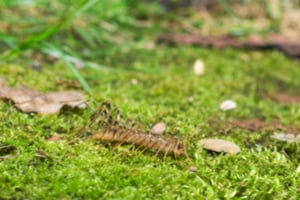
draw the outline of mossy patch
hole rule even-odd
[[[230,49],[220,50],[186,47],[176,48],[161,46],[154,51],[142,50],[133,50],[128,53],[103,62],[109,66],[120,65],[129,56],[133,57],[129,65],[127,62],[126,70],[113,70],[109,72],[98,71],[86,68],[79,71],[93,89],[93,96],[86,95],[91,105],[98,106],[104,99],[108,99],[122,109],[126,116],[135,119],[149,130],[154,123],[162,119],[167,126],[167,135],[184,138],[191,160],[168,157],[165,161],[151,153],[143,153],[126,146],[115,149],[102,144],[83,139],[73,145],[68,145],[66,139],[53,142],[46,140],[53,134],[61,135],[67,138],[75,137],[76,131],[86,123],[93,110],[89,109],[78,112],[64,110],[58,115],[44,116],[28,113],[22,113],[12,106],[11,102],[0,102],[1,134],[0,145],[15,145],[20,151],[20,156],[9,159],[5,159],[0,162],[1,183],[0,198],[23,198],[36,199],[69,198],[144,199],[172,199],[178,197],[186,199],[195,198],[274,198],[278,199],[291,198],[296,199],[299,194],[299,149],[298,144],[287,144],[270,140],[267,146],[260,145],[249,148],[247,141],[255,140],[265,133],[262,131],[246,132],[240,129],[226,134],[211,129],[207,120],[217,112],[217,117],[222,119],[264,116],[268,119],[275,116],[280,117],[285,124],[296,122],[300,118],[299,105],[285,105],[259,98],[256,88],[262,83],[256,81],[258,75],[266,80],[279,78],[283,76],[288,84],[296,84],[294,77],[300,74],[299,64],[286,58],[277,52],[263,53],[258,60],[255,55],[259,52],[243,52]],[[64,90],[64,85],[56,85],[56,80],[75,80],[71,72],[61,62],[49,67],[45,64],[41,73],[24,66],[2,63],[1,74],[9,81],[10,85],[24,84],[40,91]],[[201,138],[210,136],[232,140],[241,147],[241,153],[237,155],[213,155],[194,144]],[[201,58],[205,63],[207,69],[205,75],[198,77],[193,74],[192,64],[197,58]],[[233,111],[219,112],[219,104],[227,98],[234,99],[239,107]],[[252,62],[244,62],[239,56],[248,53]],[[51,158],[35,156],[39,150],[45,152]],[[191,172],[187,169],[193,165],[197,167],[198,172]],[[130,79],[135,79],[139,82],[133,85]],[[192,103],[187,99],[191,96],[195,99]]]

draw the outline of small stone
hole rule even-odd
[[[138,84],[138,80],[136,79],[131,79],[131,84],[133,85],[137,85]]]
[[[156,124],[152,127],[151,132],[152,134],[157,135],[162,135],[166,129],[166,125],[162,122],[160,122]]]
[[[192,103],[194,101],[194,97],[193,96],[189,96],[191,97],[188,97],[188,102]]]
[[[273,133],[275,134],[271,136],[271,138],[286,142],[292,143],[293,142],[300,142],[300,135],[296,135],[291,133]]]
[[[231,100],[227,100],[223,101],[220,105],[220,109],[225,111],[227,110],[231,110],[236,108],[237,107],[237,103],[235,101]]]
[[[203,61],[199,59],[195,61],[194,66],[194,74],[198,76],[203,75],[205,72],[205,66]]]
[[[196,166],[191,166],[190,168],[189,166],[189,171],[193,172],[197,172],[198,171]]]
[[[63,137],[61,136],[55,135],[51,135],[48,139],[47,137],[47,141],[54,142],[61,140],[63,140]]]
[[[199,143],[201,146],[202,144],[205,149],[217,152],[223,152],[231,154],[236,154],[240,152],[240,147],[238,146],[234,143],[226,140],[216,139],[203,139],[199,141]]]

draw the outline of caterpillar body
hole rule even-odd
[[[95,140],[98,140],[112,142],[116,142],[122,144],[132,144],[145,149],[152,149],[158,152],[164,153],[164,158],[168,154],[173,154],[175,157],[180,156],[187,156],[185,146],[178,140],[171,138],[163,138],[163,137],[150,134],[142,130],[132,128],[128,128],[124,122],[120,122],[120,119],[123,119],[122,114],[119,109],[115,108],[113,113],[109,102],[105,101],[97,111],[92,115],[90,119],[90,123],[86,128],[82,129],[86,132],[90,132]]]
[[[131,144],[132,144],[149,149],[153,149],[166,154],[172,153],[176,156],[186,156],[186,154],[185,147],[178,141],[171,139],[167,139],[149,134],[141,132],[136,132],[131,130],[125,129],[111,129],[107,130],[104,130],[100,132],[97,132],[93,133],[93,138],[97,140],[116,142]]]

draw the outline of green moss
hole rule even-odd
[[[43,116],[22,113],[15,109],[11,102],[0,102],[0,133],[0,145],[15,145],[20,151],[20,156],[0,161],[0,198],[56,199],[95,199],[101,197],[107,199],[173,199],[179,197],[186,199],[219,198],[282,199],[299,197],[299,148],[297,144],[288,145],[271,140],[268,132],[249,132],[235,129],[226,134],[211,129],[206,120],[216,112],[221,101],[233,98],[238,104],[238,109],[215,116],[220,119],[256,117],[257,115],[267,117],[276,116],[286,123],[299,120],[300,114],[298,105],[286,106],[264,99],[259,98],[256,89],[261,82],[256,80],[261,76],[264,80],[283,79],[287,84],[296,85],[300,82],[294,78],[300,75],[298,63],[289,60],[276,52],[263,53],[260,59],[255,58],[256,52],[243,52],[229,49],[221,50],[194,48],[171,48],[162,46],[151,52],[137,50],[104,62],[108,65],[120,65],[128,56],[132,56],[131,64],[126,66],[128,70],[105,72],[92,70],[87,68],[79,71],[90,84],[94,92],[93,97],[86,97],[99,106],[103,99],[109,99],[121,108],[127,117],[135,118],[147,128],[161,120],[168,124],[167,134],[176,137],[183,137],[189,148],[189,153],[192,160],[168,158],[164,160],[149,152],[143,153],[125,146],[116,149],[110,148],[100,143],[94,143],[83,139],[74,145],[68,145],[66,141],[49,142],[45,139],[56,133],[68,138],[85,123],[92,110],[88,109],[80,112],[64,109],[59,115]],[[42,72],[37,72],[23,66],[2,63],[1,73],[11,85],[24,84],[41,91],[62,90],[61,86],[55,84],[56,79],[66,80],[75,79],[70,71],[60,63],[49,68],[46,63]],[[237,155],[212,155],[195,145],[198,139],[212,136],[231,140],[240,145],[242,152]],[[206,63],[206,74],[200,77],[194,75],[192,69],[193,61],[199,57]],[[269,141],[267,146],[253,145],[263,137]],[[45,152],[50,156],[42,158],[35,155],[39,149]],[[250,61],[246,62],[240,59],[241,54],[249,54]],[[187,169],[193,164],[199,169],[195,174]],[[137,85],[130,84],[133,78],[139,81]],[[187,101],[190,96],[195,97],[193,102]],[[144,71],[139,70],[141,64]]]
[[[145,49],[147,42],[155,40],[156,35],[169,28],[153,26],[151,21],[140,27],[129,13],[140,14],[132,9],[137,1],[126,1],[115,0],[95,4],[88,10],[83,9],[74,19],[51,37],[33,44],[28,42],[13,60],[0,60],[0,76],[5,78],[10,86],[25,85],[42,92],[66,90],[76,88],[85,94],[91,107],[81,111],[64,108],[59,115],[42,116],[31,113],[22,113],[9,101],[0,101],[0,146],[13,145],[19,149],[18,157],[0,160],[0,199],[246,199],[299,199],[300,180],[299,143],[288,144],[270,139],[271,132],[262,130],[251,132],[241,129],[221,130],[222,126],[227,120],[236,119],[260,118],[269,121],[278,117],[285,125],[294,124],[299,126],[300,112],[299,104],[291,105],[284,105],[264,97],[259,91],[267,91],[274,94],[279,88],[296,94],[300,84],[300,73],[299,62],[287,58],[276,51],[263,52],[228,49],[216,49],[189,47],[170,47],[158,45],[153,49]],[[67,142],[75,137],[76,131],[86,124],[95,107],[99,106],[103,100],[108,100],[120,107],[126,117],[134,119],[148,130],[157,122],[162,121],[167,124],[166,136],[182,138],[188,149],[190,159],[167,157],[165,161],[162,155],[157,156],[151,151],[142,152],[129,145],[114,148],[106,144],[83,138],[71,145]],[[40,37],[69,5],[67,1],[48,3],[37,1],[38,12],[29,13],[16,1],[3,1],[3,12],[0,17],[3,21],[16,28],[15,32],[0,33],[0,49],[10,50],[30,36],[34,39],[33,33]],[[87,67],[78,70],[81,76],[86,80],[94,92],[91,96],[79,84],[71,85],[61,83],[78,80],[62,59],[54,63],[48,62],[36,52],[44,51],[48,43],[54,45],[64,54],[108,66],[110,70],[98,70]],[[234,155],[216,154],[208,152],[197,145],[197,141],[205,137],[216,137],[233,141],[241,147],[241,153]],[[219,111],[219,104],[226,99],[232,99],[238,103],[237,109],[224,112]],[[206,66],[206,73],[202,76],[194,76],[193,65],[196,59],[202,59]],[[36,71],[31,68],[32,59],[40,60],[43,71]],[[53,135],[61,135],[65,140],[53,142],[46,140]],[[160,12],[153,10],[150,19],[161,21]],[[208,121],[212,118],[222,125],[212,128]],[[198,172],[189,172],[189,166],[197,166]],[[132,85],[132,79],[136,79],[138,83]],[[79,3],[69,8],[78,7]],[[79,33],[74,35],[75,28]],[[191,103],[189,97],[194,99]]]

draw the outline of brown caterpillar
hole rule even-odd
[[[104,101],[100,107],[90,118],[90,124],[85,128],[79,131],[82,132],[87,132],[91,133],[93,138],[97,140],[113,142],[117,142],[121,144],[132,144],[136,145],[145,149],[153,149],[157,151],[157,153],[161,152],[164,153],[164,159],[167,154],[172,154],[176,157],[177,156],[187,156],[185,146],[177,140],[170,138],[165,138],[149,134],[141,130],[126,127],[126,124],[122,121],[123,117],[121,112],[116,107],[113,113],[111,107],[110,102]]]

